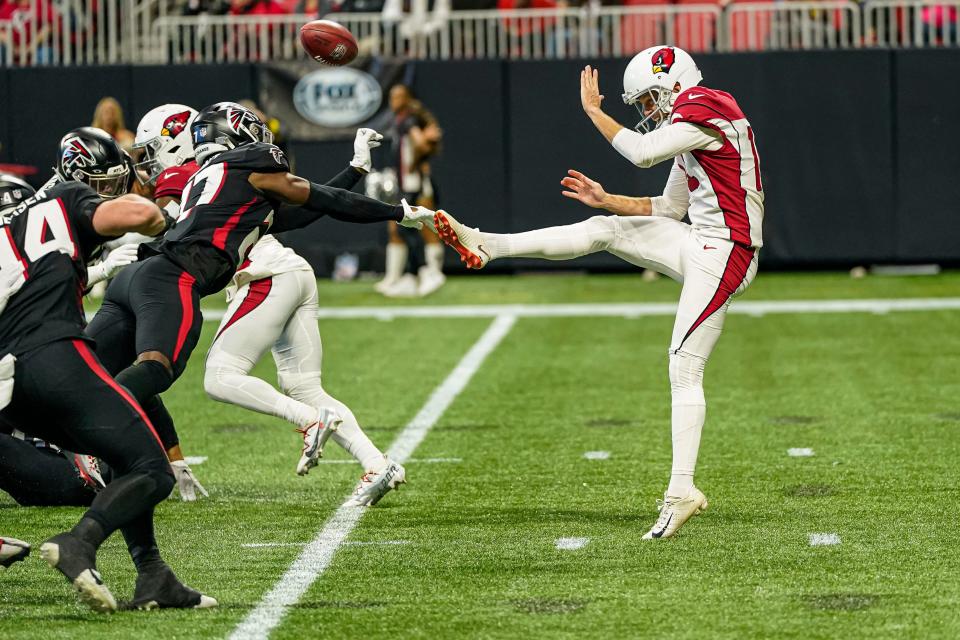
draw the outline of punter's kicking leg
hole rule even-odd
[[[363,465],[365,475],[380,475],[389,465],[385,457],[361,430],[351,410],[322,389],[320,374],[322,351],[316,318],[317,304],[316,282],[310,271],[294,271],[255,281],[241,288],[227,310],[207,358],[204,387],[212,398],[286,420],[299,427],[304,434],[304,447],[297,470],[303,476],[316,464],[324,443],[331,436]],[[282,393],[264,381],[249,374],[264,352],[273,347]]]

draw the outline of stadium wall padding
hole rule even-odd
[[[873,51],[698,55],[705,85],[730,91],[738,100],[756,130],[767,200],[763,261],[766,267],[784,268],[923,261],[960,262],[960,226],[958,164],[950,144],[960,126],[960,83],[943,83],[942,78],[960,77],[960,59],[953,50]],[[560,179],[573,167],[602,182],[609,191],[652,196],[661,191],[669,165],[642,171],[631,166],[606,144],[580,109],[578,72],[587,61],[414,62],[414,90],[439,119],[444,130],[443,151],[434,168],[442,203],[466,222],[492,230],[517,231],[578,221],[597,213],[561,196]],[[162,102],[182,101],[195,106],[256,95],[256,69],[245,65],[0,70],[0,159],[38,166],[45,178],[58,139],[67,129],[89,123],[96,103],[103,95],[117,96],[131,125],[148,109]],[[327,220],[287,238],[325,274],[338,252],[360,252],[362,268],[380,268],[386,234],[381,225],[362,227]],[[350,141],[324,143],[291,141],[288,146],[299,173],[321,182],[340,170],[352,155]],[[608,114],[631,127],[638,114],[620,102],[621,76],[626,60],[597,61]],[[619,268],[624,264],[608,255],[594,255],[569,263],[496,263],[504,268]]]

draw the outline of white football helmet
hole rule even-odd
[[[702,74],[689,54],[678,47],[656,45],[636,54],[624,71],[624,92],[622,97],[625,104],[635,106],[642,116],[642,120],[635,126],[635,130],[646,133],[668,122],[675,98],[680,93],[674,91],[676,84],[680,85],[680,92],[697,85],[702,81]],[[642,100],[646,97],[650,97],[656,106],[651,113],[645,115]]]
[[[136,165],[138,176],[142,173],[146,175],[146,182],[152,184],[163,171],[172,166],[179,166],[195,158],[191,135],[191,126],[198,112],[193,108],[180,104],[165,104],[151,110],[142,118],[137,127],[134,148],[142,148],[145,152],[140,162]]]

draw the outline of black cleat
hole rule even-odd
[[[161,608],[178,608],[182,609],[191,608],[197,609],[218,607],[218,602],[213,598],[202,594],[181,583],[169,566],[162,564],[158,568],[140,573],[137,578],[135,592],[133,601],[122,603],[123,610],[149,610]]]
[[[31,548],[28,543],[12,538],[0,537],[0,567],[7,568],[16,562],[24,560],[29,555]]]
[[[60,571],[75,588],[81,601],[95,611],[105,613],[116,611],[117,603],[110,591],[104,584],[96,567],[96,551],[92,545],[67,532],[54,537],[43,543],[40,548],[40,555],[52,567]]]

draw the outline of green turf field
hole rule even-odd
[[[712,501],[708,513],[691,521],[676,539],[649,543],[639,539],[656,519],[655,500],[666,486],[670,466],[669,395],[666,356],[671,317],[519,318],[412,456],[448,462],[409,462],[407,485],[364,515],[328,567],[273,631],[272,638],[960,638],[960,403],[960,311],[938,310],[887,313],[731,315],[706,375],[708,412],[696,482]],[[209,323],[188,372],[167,395],[187,454],[209,458],[194,469],[212,497],[190,505],[171,498],[158,511],[159,538],[167,560],[185,581],[221,600],[216,611],[127,613],[99,617],[76,605],[67,584],[35,555],[0,575],[0,638],[223,638],[229,636],[330,518],[355,483],[360,470],[349,464],[322,464],[304,479],[295,475],[299,438],[287,423],[210,401],[202,394],[202,363],[214,326]],[[491,318],[323,320],[326,388],[350,405],[374,441],[387,448],[492,323]],[[553,276],[455,278],[430,304],[674,301],[678,286],[666,280],[644,285],[636,276]],[[960,276],[849,279],[845,274],[761,275],[745,300],[950,297],[960,295]],[[5,496],[0,498],[0,532],[36,543],[74,524],[80,510],[20,508]],[[100,570],[118,598],[131,596],[134,576],[121,539],[111,539],[101,553]],[[369,283],[321,284],[323,305],[394,305],[369,292]],[[810,547],[811,533],[836,534],[840,545]],[[589,538],[579,550],[557,550],[557,539]],[[812,448],[813,457],[789,457],[788,448]],[[331,442],[326,460],[343,460],[346,455]],[[587,451],[609,451],[607,460],[585,459]],[[269,361],[256,372],[273,381]],[[245,548],[250,543],[283,545]]]

